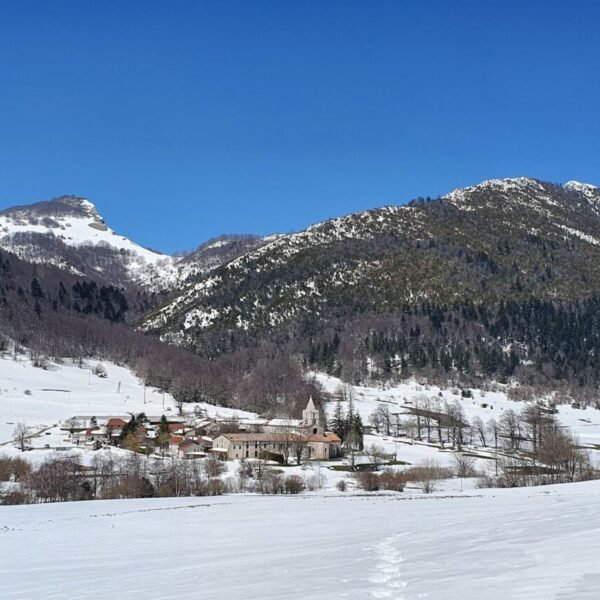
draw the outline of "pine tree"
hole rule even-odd
[[[331,431],[337,435],[342,441],[345,439],[347,430],[347,424],[340,398],[338,399],[336,405],[334,413],[331,422]]]

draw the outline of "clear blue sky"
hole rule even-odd
[[[219,233],[293,231],[326,218],[380,205],[402,203],[416,196],[433,196],[486,178],[527,175],[559,182],[571,179],[600,183],[600,6],[598,2],[419,1],[242,1],[30,2],[0,2],[0,207],[45,199],[68,192],[92,199],[112,227],[141,243],[166,251],[191,248]]]

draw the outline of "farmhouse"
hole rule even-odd
[[[213,451],[221,453],[223,457],[231,460],[238,459],[272,457],[277,456],[286,461],[290,455],[302,455],[310,459],[327,460],[341,455],[341,439],[333,433],[325,431],[321,424],[320,414],[311,397],[300,420],[294,421],[287,420],[265,427],[266,431],[260,432],[234,433],[224,433],[215,438],[213,445]]]
[[[213,443],[213,451],[222,453],[224,458],[231,459],[254,458],[260,458],[269,455],[278,455],[284,457],[289,456],[292,452],[292,444],[303,442],[303,436],[291,433],[226,433],[218,436]]]
[[[178,453],[185,458],[195,458],[207,456],[203,447],[194,440],[187,438],[178,444]]]

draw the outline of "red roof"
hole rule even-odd
[[[181,447],[183,447],[189,445],[197,445],[197,442],[193,439],[189,438],[185,438],[179,445]]]
[[[320,434],[312,434],[306,437],[309,442],[321,442],[336,443],[340,443],[341,439],[335,434],[331,432],[326,432],[324,435]]]
[[[179,444],[184,441],[185,438],[182,436],[176,436],[174,435],[170,437],[169,442],[170,445],[174,445]]]
[[[113,428],[120,428],[124,427],[127,423],[127,422],[119,418],[112,418],[107,421],[106,426],[106,427]]]

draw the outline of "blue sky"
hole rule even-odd
[[[141,243],[166,251],[189,249],[220,233],[262,233],[296,230],[323,219],[381,205],[403,203],[417,196],[433,196],[486,178],[527,175],[558,182],[574,179],[600,184],[600,3],[587,2],[331,1],[145,2],[0,2],[0,207],[40,200],[69,192],[92,199],[112,227]]]

